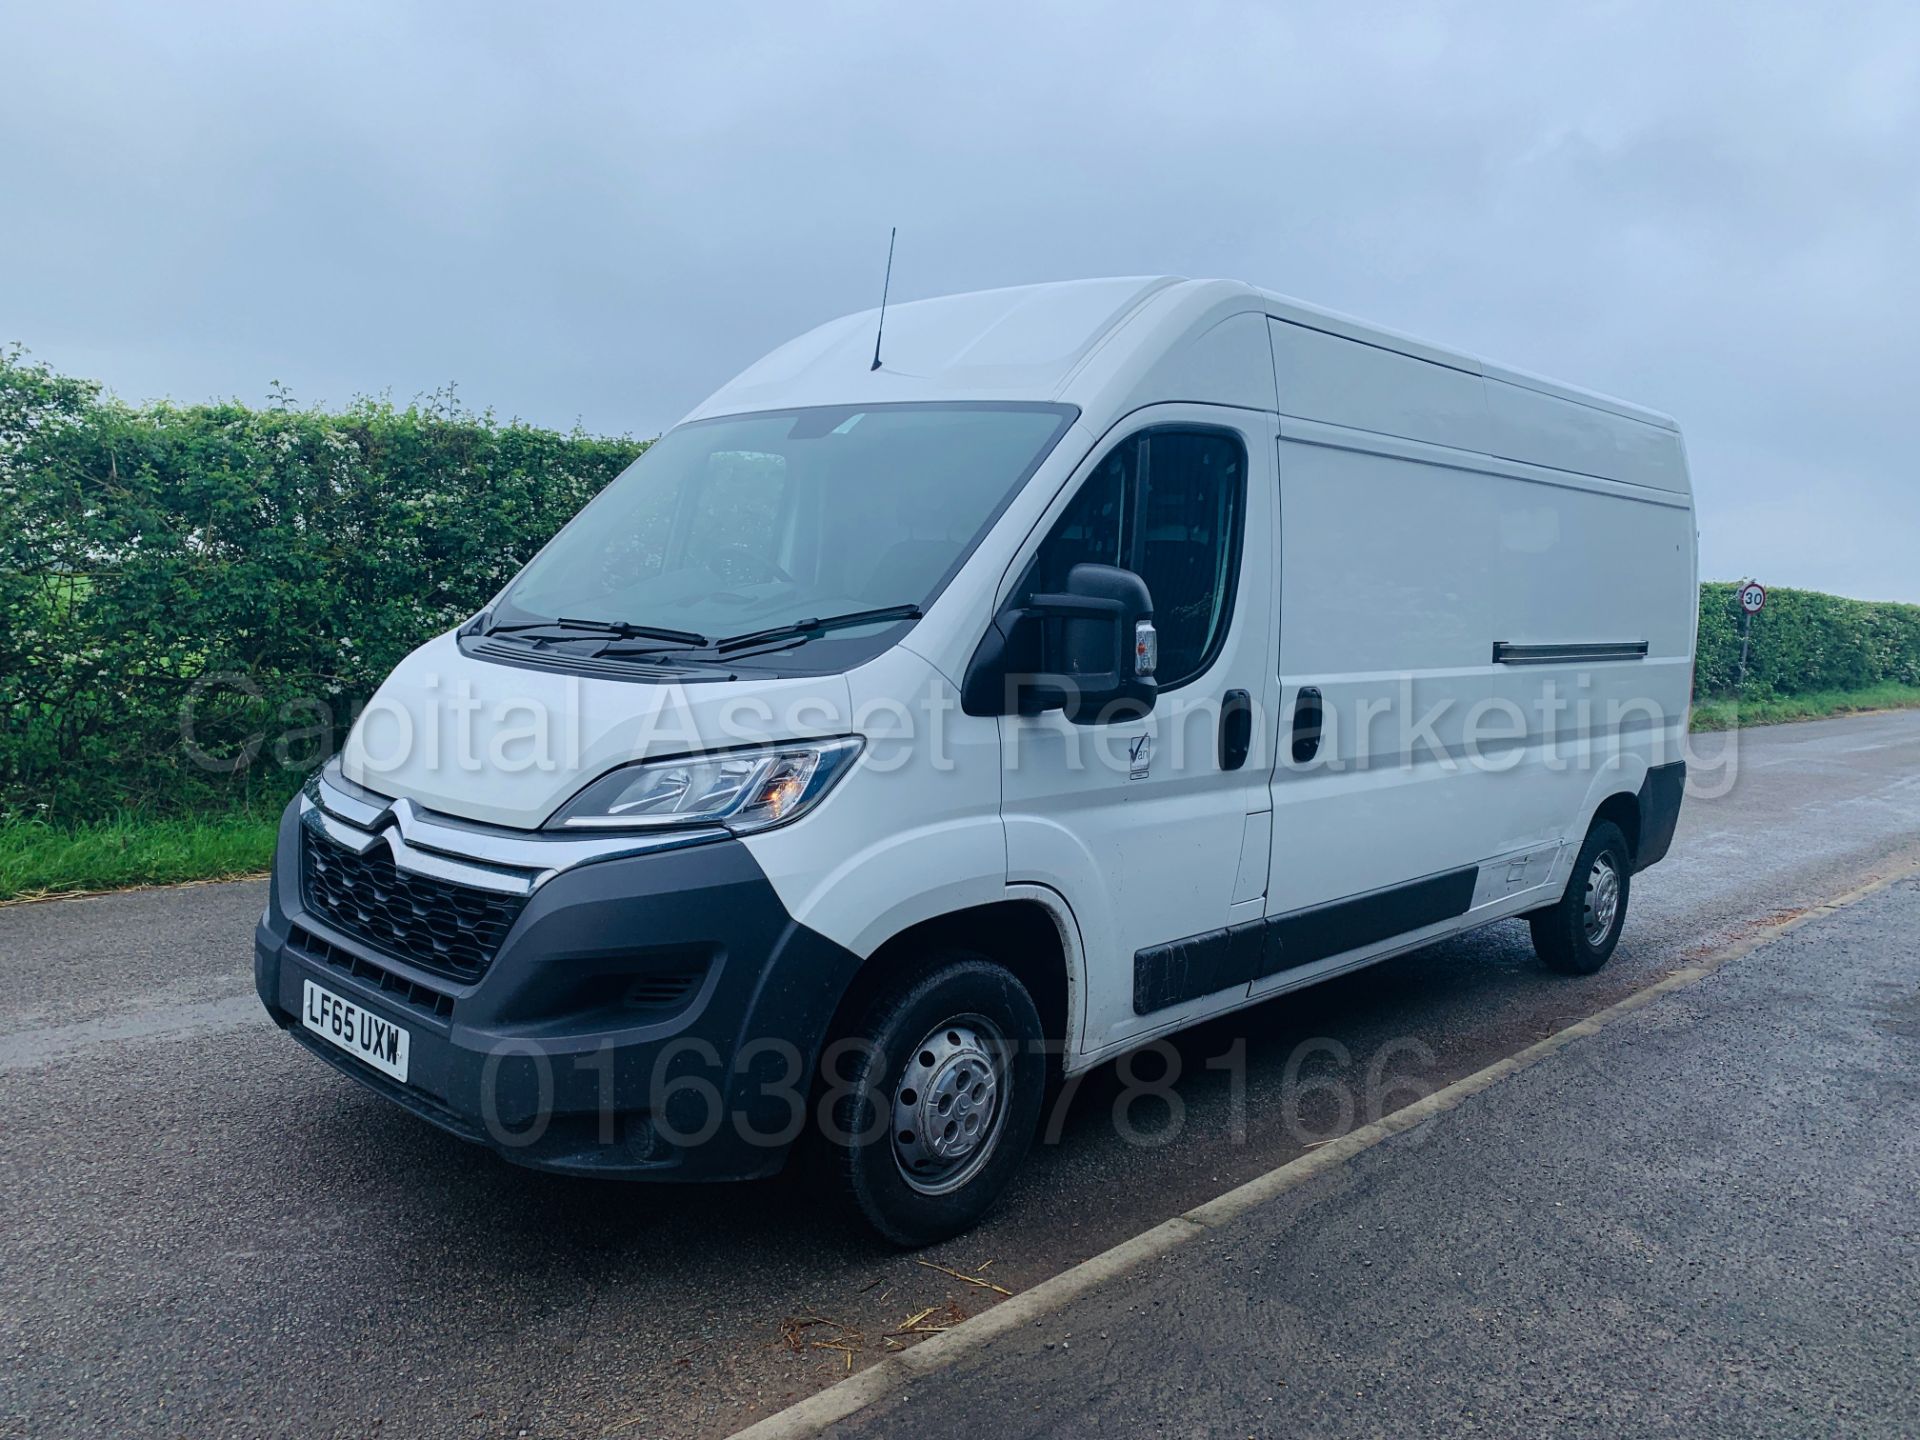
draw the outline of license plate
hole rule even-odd
[[[304,980],[302,1020],[305,1028],[400,1082],[408,1080],[409,1031],[309,981]]]

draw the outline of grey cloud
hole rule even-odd
[[[1920,289],[1910,251],[1920,224],[1920,14],[1909,7],[1615,3],[1583,10],[1509,2],[1474,6],[592,7],[31,7],[0,17],[0,118],[11,141],[0,189],[0,335],[132,397],[260,396],[276,376],[310,400],[388,389],[401,399],[456,379],[468,400],[545,423],[653,433],[771,345],[830,316],[874,303],[888,224],[902,226],[897,296],[1100,273],[1228,274],[1675,412],[1686,428],[1699,483],[1704,571],[1920,601],[1920,503],[1907,418],[1920,368]]]

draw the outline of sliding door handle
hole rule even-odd
[[[1293,718],[1291,752],[1293,762],[1297,765],[1305,765],[1313,760],[1319,748],[1322,730],[1322,697],[1318,687],[1304,686],[1297,693]]]
[[[1219,733],[1219,763],[1222,771],[1233,771],[1243,766],[1249,754],[1251,739],[1251,696],[1245,689],[1231,689],[1223,697]]]

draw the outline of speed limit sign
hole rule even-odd
[[[1757,582],[1749,582],[1742,587],[1739,593],[1739,602],[1744,612],[1749,615],[1757,614],[1763,609],[1766,602],[1766,591],[1764,586]]]

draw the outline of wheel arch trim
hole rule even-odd
[[[887,972],[903,951],[944,944],[974,949],[1010,969],[1026,985],[1050,1032],[1049,1040],[1059,1043],[1058,1059],[1067,1075],[1087,1067],[1081,1060],[1087,978],[1085,950],[1078,921],[1063,895],[1049,887],[1031,882],[1006,885],[996,899],[923,917],[897,929],[868,952],[836,1001],[835,1029],[854,1001]],[[1043,918],[1058,948],[1054,955],[1011,954],[1001,936],[1033,939]],[[1022,933],[1022,914],[1034,929]]]

